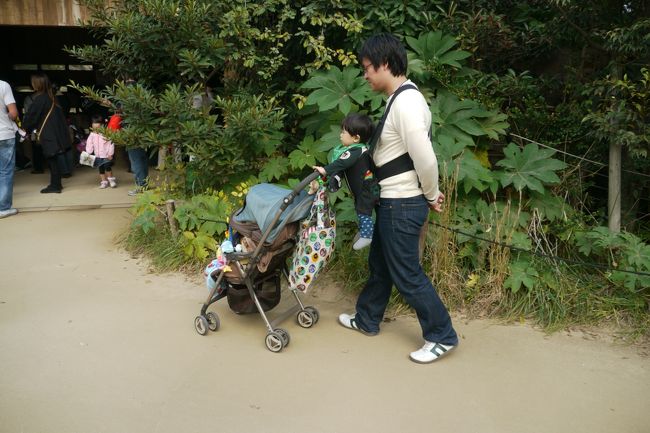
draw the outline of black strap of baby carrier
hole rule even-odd
[[[378,181],[381,181],[387,178],[409,171],[414,170],[414,166],[413,161],[408,153],[406,153],[392,160],[385,164],[381,167],[375,167],[373,172]]]
[[[378,181],[409,171],[414,170],[414,164],[408,153],[406,153],[377,168],[371,158],[372,170],[373,174]],[[368,143],[371,153],[374,153],[378,141],[380,137],[386,120],[392,105],[395,100],[400,93],[408,89],[413,89],[417,90],[416,86],[412,84],[407,84],[400,87],[394,92],[392,97],[385,110],[383,115],[374,131],[372,136]]]

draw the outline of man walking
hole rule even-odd
[[[16,104],[10,86],[7,82],[0,80],[0,219],[17,213],[17,209],[12,207],[13,186],[15,165],[15,137],[17,129],[15,122],[18,116]]]
[[[377,335],[394,284],[407,303],[416,311],[425,342],[424,346],[410,354],[410,360],[420,363],[430,363],[447,354],[458,345],[458,339],[447,310],[419,262],[419,235],[428,218],[429,209],[440,212],[444,197],[438,188],[438,173],[437,160],[430,141],[431,116],[426,100],[411,81],[407,79],[407,57],[405,48],[399,40],[390,34],[380,34],[367,39],[359,53],[365,77],[373,90],[388,95],[388,113],[373,151],[373,159],[377,168],[376,173],[381,188],[380,202],[377,208],[375,228],[369,254],[369,278],[357,301],[355,314],[340,314],[339,319],[340,324],[368,335]]]

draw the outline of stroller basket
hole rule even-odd
[[[286,271],[286,260],[288,256],[292,251],[293,240],[282,245],[282,248],[265,253],[263,249],[263,255],[270,255],[270,260],[267,265],[267,272],[260,272],[258,268],[252,271],[258,274],[249,277],[253,282],[253,290],[264,312],[269,311],[278,305],[281,299],[281,279],[282,273]],[[232,271],[226,273],[224,277],[230,285],[226,292],[227,301],[231,310],[239,314],[248,314],[258,312],[254,299],[250,295],[247,285],[235,266]]]
[[[259,313],[268,329],[265,339],[266,347],[273,352],[278,352],[288,345],[290,340],[289,333],[276,325],[295,313],[298,324],[304,328],[310,328],[319,320],[317,308],[304,306],[295,288],[290,289],[297,304],[271,321],[266,314],[281,302],[281,276],[288,278],[289,271],[287,263],[296,246],[299,222],[307,217],[314,202],[314,194],[306,194],[305,187],[320,176],[317,171],[302,180],[292,191],[269,184],[254,185],[246,197],[244,206],[231,216],[230,227],[233,232],[233,243],[240,242],[245,252],[224,253],[227,265],[209,275],[215,283],[194,322],[196,332],[205,336],[208,330],[217,331],[220,326],[220,319],[216,313],[207,311],[209,306],[221,299],[226,298],[230,309],[238,314]]]

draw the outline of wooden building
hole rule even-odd
[[[65,87],[71,80],[83,84],[102,84],[101,79],[93,69],[92,65],[84,65],[64,51],[64,47],[80,46],[96,43],[90,32],[80,24],[89,18],[89,12],[75,0],[0,0],[0,40],[5,41],[0,56],[0,79],[8,82],[12,85],[17,101],[20,105],[21,96],[30,91],[30,77],[34,72],[41,71],[47,74],[52,81]]]
[[[88,11],[75,0],[0,0],[0,25],[25,26],[78,26],[79,20],[84,20],[88,19]]]

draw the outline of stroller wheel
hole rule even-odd
[[[284,339],[281,333],[275,331],[267,334],[265,341],[267,349],[273,352],[279,352],[283,349],[285,345],[284,343]]]
[[[217,331],[220,327],[220,320],[217,314],[213,312],[208,312],[206,316],[208,324],[208,327],[210,331]]]
[[[318,310],[314,307],[310,306],[308,306],[304,308],[306,309],[304,310],[311,312],[311,313],[314,317],[314,324],[318,323],[319,319],[319,314]]]
[[[313,314],[313,312],[306,309],[298,312],[297,317],[297,321],[300,326],[304,328],[310,328],[315,324],[317,320],[317,316]]]
[[[206,335],[208,328],[208,323],[207,319],[203,316],[197,316],[194,321],[195,328],[197,332],[201,335]]]
[[[287,347],[289,345],[290,341],[290,334],[285,329],[281,328],[277,328],[276,327],[275,332],[280,334],[281,338],[283,339],[283,343],[284,347]]]

